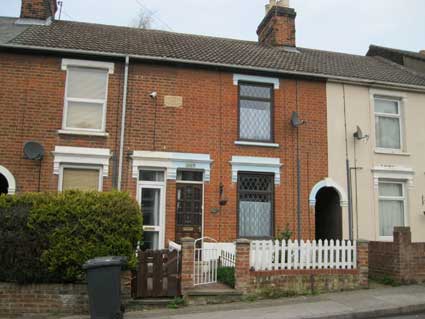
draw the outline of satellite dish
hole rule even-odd
[[[358,140],[362,140],[366,139],[366,141],[369,137],[369,135],[363,133],[360,127],[358,125],[356,131],[353,135],[355,139],[356,138]]]
[[[364,138],[364,137],[363,133],[360,127],[358,125],[357,127],[356,132],[352,135],[356,138],[360,140]]]
[[[296,128],[297,127],[301,126],[301,125],[305,124],[305,121],[304,120],[300,120],[299,117],[298,112],[293,112],[291,118],[291,122],[292,126]]]
[[[25,143],[23,151],[24,151],[25,158],[32,160],[42,160],[44,156],[44,150],[43,146],[39,143],[37,142],[31,141]]]

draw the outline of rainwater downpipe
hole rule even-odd
[[[351,171],[349,158],[348,145],[347,111],[346,108],[346,99],[345,84],[342,85],[343,93],[344,115],[345,140],[346,162],[346,170],[347,184],[348,200],[349,234],[349,239],[353,241],[353,221],[352,202],[352,198],[351,175]]]
[[[128,79],[129,67],[130,57],[127,55],[125,58],[124,84],[123,93],[122,113],[121,118],[120,144],[119,151],[119,160],[118,171],[117,188],[119,192],[122,188],[122,174],[123,170],[124,150],[125,131],[126,111],[128,84]]]

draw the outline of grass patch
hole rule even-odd
[[[236,287],[235,286],[235,268],[231,267],[218,267],[217,272],[217,279],[218,281],[227,285],[232,288]]]
[[[184,299],[180,297],[175,297],[174,299],[170,301],[167,305],[167,308],[172,309],[177,309],[185,306],[186,304]]]

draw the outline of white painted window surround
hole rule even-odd
[[[241,74],[234,74],[233,77],[233,81],[234,85],[238,85],[240,81],[249,82],[264,83],[273,84],[275,90],[279,89],[280,87],[280,82],[279,78],[266,77],[260,76],[256,76]]]
[[[375,153],[380,154],[388,154],[405,156],[409,155],[406,150],[406,136],[404,119],[406,118],[408,98],[405,92],[383,90],[381,89],[372,89],[369,91],[370,97],[370,104],[374,113],[374,122],[373,127],[375,138]],[[389,108],[392,103],[395,107],[395,109]],[[399,145],[396,146],[396,141],[399,140]],[[381,136],[384,132],[388,136]],[[382,132],[377,132],[379,127]]]
[[[138,178],[140,168],[161,168],[166,170],[166,178],[169,180],[176,180],[177,176],[177,170],[180,169],[203,170],[204,182],[210,182],[210,174],[212,161],[209,154],[180,153],[172,152],[137,151],[134,151],[131,157],[132,159],[132,166],[133,178]]]
[[[67,59],[62,59],[62,70],[67,71],[64,104],[64,108],[62,128],[58,133],[63,134],[106,136],[107,135],[105,131],[106,127],[106,119],[108,90],[109,74],[114,73],[114,64],[105,62]]]
[[[8,183],[8,194],[10,195],[14,195],[16,192],[16,181],[12,173],[5,167],[0,165],[0,174],[4,176],[6,179]]]
[[[233,156],[230,163],[232,167],[232,182],[236,183],[238,179],[238,172],[257,172],[274,173],[274,180],[276,185],[280,184],[280,176],[281,178],[280,170],[282,165],[279,158],[252,157],[238,156]]]
[[[52,152],[54,158],[53,173],[56,175],[60,175],[61,171],[61,167],[64,165],[76,165],[94,167],[101,167],[103,177],[107,177],[109,172],[109,161],[112,155],[109,149],[97,148],[67,147],[69,146],[56,146],[54,152]]]
[[[392,165],[382,165],[378,166],[375,166],[372,170],[374,181],[374,186],[376,193],[376,200],[378,204],[378,210],[380,206],[380,196],[379,194],[382,183],[402,184],[403,190],[403,194],[404,220],[404,224],[407,225],[409,224],[409,220],[408,203],[408,189],[412,189],[414,186],[414,177],[415,173],[413,169],[405,167]],[[381,221],[378,214],[376,218],[378,227],[377,231],[380,240],[386,240],[391,241],[393,238],[393,236],[381,236],[380,231]]]
[[[414,177],[415,173],[413,169],[405,167],[399,166],[386,166],[383,165],[379,166],[375,166],[372,170],[374,181],[374,187],[377,192],[379,187],[379,182],[381,179],[392,180],[401,180],[407,182],[407,186],[410,188],[414,188]]]
[[[275,143],[258,142],[242,141],[235,141],[235,145],[242,146],[255,146],[262,147],[275,148],[279,148],[280,146],[279,144]]]

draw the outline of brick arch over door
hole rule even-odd
[[[12,173],[5,167],[0,165],[0,175],[3,175],[6,180],[7,180],[8,184],[8,194],[11,195],[15,194],[16,190],[16,182],[14,177]]]
[[[348,205],[348,197],[346,192],[343,187],[342,187],[332,179],[331,178],[327,178],[317,183],[311,190],[309,198],[310,206],[314,207],[316,204],[316,199],[317,195],[321,189],[328,187],[329,188],[334,188],[337,192],[339,196],[340,200],[340,203],[341,207],[347,207]]]

